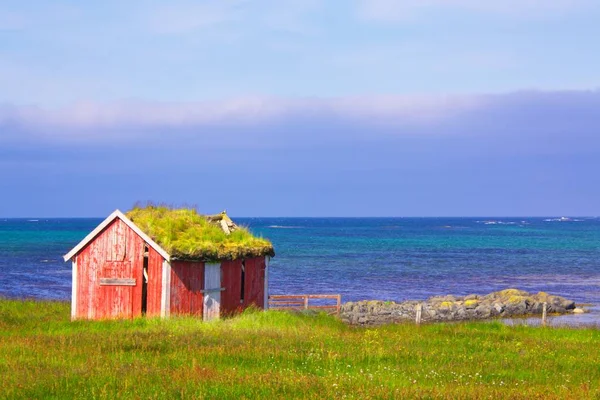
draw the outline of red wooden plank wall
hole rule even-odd
[[[162,271],[163,257],[151,247],[149,247],[148,254],[148,275],[147,298],[147,302],[146,315],[149,317],[153,317],[160,316],[161,308],[162,280]]]
[[[228,316],[240,312],[244,309],[252,305],[259,308],[264,308],[264,299],[265,257],[249,258],[244,261],[245,268],[244,301],[241,303],[241,272],[242,260],[226,261],[222,261],[222,286],[226,289],[221,292],[221,316]]]
[[[243,305],[240,301],[241,289],[241,270],[242,260],[236,260],[232,261],[222,261],[221,266],[222,273],[221,278],[222,282],[221,286],[225,289],[221,293],[221,301],[220,312],[221,316],[229,316],[234,314],[243,310]]]
[[[170,308],[170,315],[194,315],[201,318],[203,313],[203,294],[201,291],[204,287],[204,262],[172,261],[171,266]]]
[[[133,317],[141,315],[144,241],[120,219],[115,219],[91,242],[77,255],[77,266],[78,270],[76,318],[102,319],[104,318]],[[136,286],[99,286],[100,278],[134,278]]]
[[[265,257],[256,257],[256,258],[245,259],[245,285],[244,308],[246,308],[252,305],[258,308],[264,308],[264,289],[265,267]]]

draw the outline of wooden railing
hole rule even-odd
[[[269,297],[268,308],[276,310],[291,310],[314,309],[327,312],[327,313],[339,315],[341,304],[341,295],[316,295],[270,295]],[[335,300],[336,304],[321,304],[324,302],[330,301],[328,300]],[[311,304],[310,300],[316,300],[319,304]]]

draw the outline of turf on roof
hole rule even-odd
[[[157,243],[175,259],[214,261],[219,260],[229,260],[270,255],[274,256],[274,250],[272,245],[268,240],[253,236],[246,228],[238,227],[228,235],[222,229],[219,222],[210,222],[206,217],[199,214],[195,210],[186,208],[174,209],[163,206],[147,206],[145,207],[135,207],[126,214],[137,226]]]

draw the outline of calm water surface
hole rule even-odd
[[[600,218],[577,218],[567,221],[549,218],[240,218],[235,221],[249,226],[253,232],[270,239],[274,244],[277,255],[271,262],[269,280],[270,294],[317,293],[341,293],[344,301],[367,299],[397,300],[424,299],[433,295],[483,293],[513,287],[529,291],[544,291],[569,297],[578,302],[600,305]],[[70,299],[71,265],[63,262],[62,257],[99,223],[102,219],[0,219],[0,297],[32,297],[44,299]],[[600,321],[600,314],[593,313],[584,318]]]

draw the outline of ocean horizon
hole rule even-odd
[[[250,228],[252,232],[271,240],[277,253],[270,263],[269,294],[340,293],[344,302],[375,299],[388,301],[423,300],[432,296],[450,294],[456,295],[481,294],[508,288],[516,288],[532,292],[543,291],[572,299],[581,304],[588,304],[592,312],[584,317],[587,322],[600,323],[597,306],[600,302],[600,219],[596,217],[277,217],[238,218],[234,221]],[[61,258],[101,222],[102,218],[26,218],[0,218],[0,296],[11,298],[29,298],[69,301],[71,286],[71,266]]]

